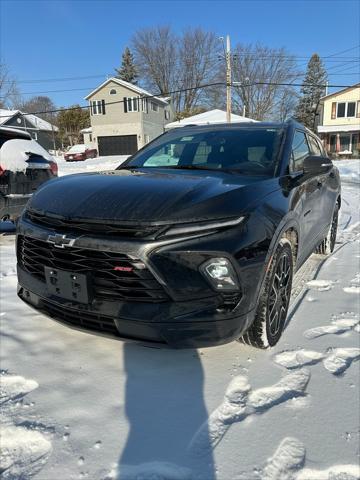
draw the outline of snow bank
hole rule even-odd
[[[39,471],[43,466],[51,452],[51,442],[47,440],[42,433],[21,427],[11,426],[2,426],[0,434],[1,453],[0,462],[0,471],[3,479],[20,479],[25,480],[29,478]]]
[[[39,387],[37,381],[25,379],[24,377],[20,376],[0,375],[0,404],[4,403],[12,399],[18,398],[23,396],[35,389]]]
[[[97,157],[93,159],[88,159],[84,161],[72,162],[67,162],[61,157],[55,157],[59,170],[58,175],[61,176],[72,174],[92,172],[111,170],[115,169],[129,157],[128,155],[116,155],[114,156],[109,156]]]
[[[338,167],[341,178],[342,183],[353,183],[360,184],[360,159],[353,159],[351,160],[344,160],[334,161],[334,164]]]

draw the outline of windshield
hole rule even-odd
[[[127,168],[146,167],[152,167],[187,169],[204,169],[234,171],[248,175],[256,175],[273,176],[275,171],[282,131],[278,128],[251,128],[208,130],[191,134],[188,129],[186,133],[177,130],[164,135],[134,156],[123,166]]]

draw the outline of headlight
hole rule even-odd
[[[238,217],[234,219],[213,222],[193,224],[172,227],[163,234],[163,236],[169,236],[184,235],[188,234],[197,233],[197,232],[201,233],[212,230],[216,230],[222,228],[230,227],[235,226],[239,224],[243,221],[245,217]]]
[[[220,258],[212,258],[200,266],[200,271],[216,290],[221,291],[227,290],[228,291],[235,291],[239,290],[239,287],[236,273],[230,261],[226,258],[218,257]]]

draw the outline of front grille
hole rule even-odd
[[[41,281],[46,282],[44,266],[76,273],[91,273],[91,281],[95,299],[118,300],[146,302],[160,302],[168,300],[168,296],[160,284],[142,262],[131,258],[125,254],[86,249],[77,247],[58,248],[48,242],[25,236],[19,235],[17,249],[18,263],[23,269]],[[117,267],[131,269],[131,271],[113,270]]]
[[[58,306],[52,303],[43,300],[41,306],[40,310],[49,316],[62,322],[68,325],[93,331],[107,333],[115,336],[119,336],[119,333],[116,327],[114,320],[110,318],[80,310],[69,309],[63,306]]]
[[[96,234],[110,236],[117,236],[133,238],[152,238],[158,234],[164,227],[154,226],[143,226],[135,225],[135,226],[119,224],[109,222],[77,221],[41,214],[32,210],[26,210],[26,218],[35,224],[55,229],[59,233],[67,233]]]

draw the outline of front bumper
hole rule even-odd
[[[122,311],[139,311],[139,304],[132,305],[128,303],[124,305],[112,302],[102,302],[96,305],[81,305],[55,297],[49,297],[45,286],[39,281],[35,280],[27,273],[18,268],[18,296],[30,306],[59,322],[76,329],[137,343],[160,347],[168,346],[175,348],[194,348],[218,345],[238,339],[252,321],[253,317],[253,311],[246,314],[224,315],[209,306],[209,302],[192,303],[190,309],[185,306],[170,304],[161,304],[160,308],[156,308],[156,314],[154,314],[154,304],[142,304],[143,317],[125,316]],[[156,321],[156,317],[168,315],[169,310],[177,308],[183,312],[179,315],[164,321]]]
[[[202,347],[223,344],[239,338],[253,322],[257,294],[263,274],[265,256],[268,250],[257,248],[257,255],[248,255],[249,230],[243,231],[239,236],[239,229],[231,229],[225,232],[185,239],[157,242],[131,241],[127,242],[112,238],[97,238],[84,235],[76,238],[75,247],[94,251],[123,252],[144,262],[168,295],[160,301],[132,301],[131,299],[95,298],[87,304],[82,304],[50,294],[45,281],[37,278],[18,263],[18,294],[21,299],[32,307],[52,318],[71,327],[121,339],[156,346],[168,346],[176,348],[187,348]],[[199,267],[206,259],[224,255],[232,261],[239,279],[240,289],[235,303],[225,303],[224,295],[214,291],[199,271]],[[22,217],[18,226],[18,236],[27,236],[38,241],[47,242],[48,236],[54,234],[54,230],[33,224]],[[246,242],[247,248],[241,250],[241,242]],[[71,247],[64,250],[71,252]]]

